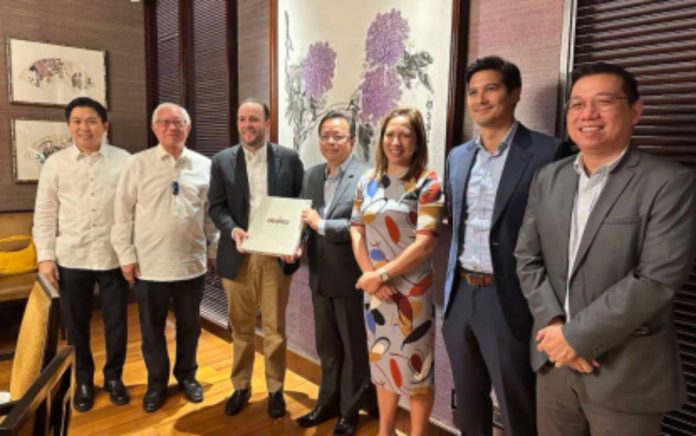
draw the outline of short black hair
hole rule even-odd
[[[355,138],[356,129],[356,125],[354,120],[351,116],[344,112],[335,110],[331,110],[323,116],[320,121],[318,125],[318,131],[321,136],[321,129],[324,123],[329,120],[334,119],[342,119],[346,121],[348,125],[349,129],[349,135],[350,139]]]
[[[520,70],[515,64],[504,59],[498,56],[489,56],[487,57],[479,58],[474,61],[467,67],[465,79],[467,86],[468,86],[473,75],[478,72],[486,70],[493,70],[499,72],[506,87],[509,93],[516,89],[521,89],[522,83]]]
[[[261,106],[263,109],[265,120],[269,120],[270,118],[270,109],[268,105],[263,101],[257,98],[251,97],[249,97],[244,99],[241,103],[239,107],[240,107],[245,104],[250,103],[256,104]]]
[[[633,104],[640,99],[637,82],[634,76],[622,67],[618,65],[609,63],[601,62],[581,65],[573,69],[571,79],[571,84],[570,88],[571,92],[575,83],[582,78],[590,75],[607,74],[618,76],[622,81],[622,90],[626,97],[629,104]]]
[[[97,101],[88,97],[77,97],[68,103],[65,109],[65,121],[69,123],[71,114],[74,108],[79,107],[88,107],[94,109],[103,123],[108,122],[107,112],[105,107]]]

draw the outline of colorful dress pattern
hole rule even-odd
[[[409,272],[393,278],[391,283],[398,292],[390,299],[382,301],[366,293],[365,314],[372,382],[390,391],[407,396],[425,394],[433,390],[434,309],[433,272],[431,259],[427,259]],[[444,202],[441,184],[434,171],[426,171],[417,179],[404,182],[397,177],[384,177],[380,180],[375,180],[371,169],[359,181],[355,199],[351,225],[365,227],[365,238],[371,264],[378,268],[395,258],[414,242],[417,233],[437,233]]]

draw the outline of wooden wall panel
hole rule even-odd
[[[7,37],[12,37],[89,48],[107,50],[108,113],[111,124],[110,141],[132,152],[145,148],[147,138],[147,130],[143,4],[125,1],[103,0],[65,0],[55,1],[25,0],[0,0],[0,105],[0,211],[33,209],[36,184],[15,184],[12,177],[11,129],[10,118],[19,118],[64,120],[62,107],[44,107],[21,104],[9,104],[8,99],[6,45]]]
[[[503,0],[472,0],[470,14],[469,58],[471,62],[476,58],[491,55],[499,55],[513,62],[520,68],[522,77],[522,96],[516,111],[517,118],[528,127],[553,135],[555,131],[557,90],[560,67],[560,58],[563,15],[563,0],[525,0],[514,2]],[[471,138],[475,130],[471,124],[471,120],[466,117],[465,138]]]

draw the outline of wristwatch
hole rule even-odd
[[[377,271],[382,282],[383,283],[387,283],[391,281],[391,277],[388,273],[384,268],[381,268]]]

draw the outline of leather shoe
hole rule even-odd
[[[274,418],[278,418],[284,416],[286,412],[286,407],[284,399],[282,390],[277,390],[279,391],[269,393],[268,398],[268,414]]]
[[[313,410],[306,414],[296,419],[296,421],[300,427],[306,428],[316,426],[324,422],[336,417],[340,415],[338,411],[335,407],[326,406],[322,405],[317,405]]]
[[[77,411],[81,412],[85,412],[91,410],[94,404],[94,388],[92,383],[78,383],[76,387],[75,394],[73,401],[74,406]]]
[[[184,393],[184,394],[189,401],[195,403],[199,403],[203,401],[203,391],[202,387],[198,381],[193,378],[188,379],[182,379],[179,383],[179,387]]]
[[[104,390],[109,393],[109,397],[111,402],[115,405],[123,405],[128,404],[130,400],[130,396],[128,392],[121,379],[115,379],[111,380],[107,380],[104,384]]]
[[[249,401],[251,394],[250,389],[242,389],[238,390],[235,390],[232,395],[228,400],[225,406],[225,413],[229,416],[233,416],[238,414]]]
[[[358,419],[358,415],[352,415],[347,417],[341,416],[338,420],[334,429],[333,436],[345,435],[355,435]]]
[[[143,408],[145,412],[151,413],[156,411],[161,408],[165,400],[166,390],[162,390],[149,388],[143,398]]]

